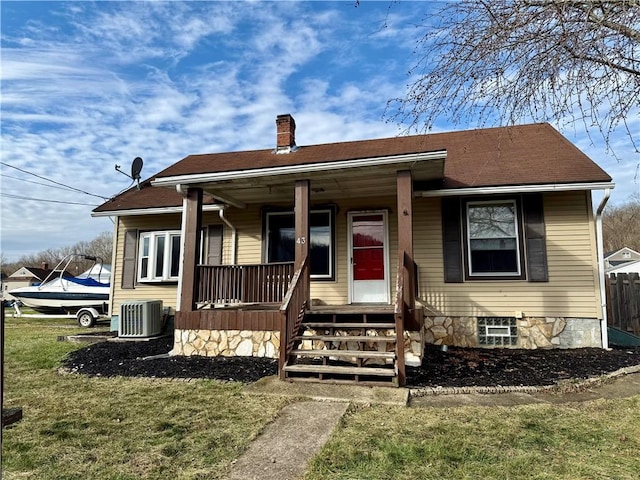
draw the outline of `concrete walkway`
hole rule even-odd
[[[326,443],[339,420],[346,411],[348,402],[329,402],[305,401],[288,405],[282,409],[277,419],[266,427],[265,431],[252,443],[247,451],[235,462],[227,479],[232,480],[293,480],[301,478],[306,470],[308,462],[321,448]]]

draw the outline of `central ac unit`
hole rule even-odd
[[[140,338],[153,336],[161,333],[163,326],[163,309],[161,300],[147,300],[143,301],[132,301],[121,304],[119,321],[118,334],[119,337]]]

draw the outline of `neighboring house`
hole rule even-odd
[[[174,355],[249,355],[279,358],[281,378],[404,384],[405,363],[420,363],[426,342],[437,345],[535,348],[607,346],[602,307],[603,275],[597,259],[602,258],[597,216],[592,207],[592,191],[612,189],[611,177],[548,124],[539,124],[304,146],[296,146],[294,118],[283,114],[276,119],[277,139],[275,148],[253,151],[190,155],[95,209],[93,216],[114,216],[116,245],[112,275],[111,311],[116,318],[120,305],[135,300],[160,300],[175,313]]]
[[[15,298],[7,292],[17,288],[40,284],[52,271],[46,263],[43,263],[41,267],[22,267],[12,274],[7,277],[3,284],[3,300],[15,300]]]
[[[616,274],[622,274],[622,273],[626,274],[635,273],[640,274],[640,260],[631,261],[622,263],[616,266],[613,266],[605,272],[609,275]]]
[[[7,288],[6,281],[8,277],[4,272],[0,272],[0,287],[1,297],[0,295],[1,300],[6,300],[5,295],[6,295],[5,291]]]
[[[640,273],[640,253],[637,252],[627,247],[623,247],[615,251],[611,252],[605,254],[604,259],[606,273]]]

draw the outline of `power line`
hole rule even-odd
[[[4,162],[0,162],[3,165],[17,170],[27,174],[32,175],[36,177],[47,181],[67,188],[87,195],[103,199],[108,201],[109,197],[105,197],[87,192],[83,190],[64,184],[42,176],[8,164]]]
[[[37,201],[53,203],[74,205],[89,206],[97,207],[98,205],[79,202],[60,201],[58,200],[43,199],[28,197],[4,193],[0,193],[0,196],[16,199],[22,200]]]
[[[22,181],[28,183],[45,186],[50,188],[54,188],[67,191],[70,190],[66,187],[61,187],[52,185],[48,185],[44,183],[40,182],[37,182],[21,178],[8,175],[0,173],[0,176],[3,177],[17,180]]]

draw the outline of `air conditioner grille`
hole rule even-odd
[[[163,320],[162,315],[163,309],[161,300],[146,300],[144,301],[132,301],[121,304],[120,311],[118,334],[119,337],[148,337],[160,334],[162,332]]]

